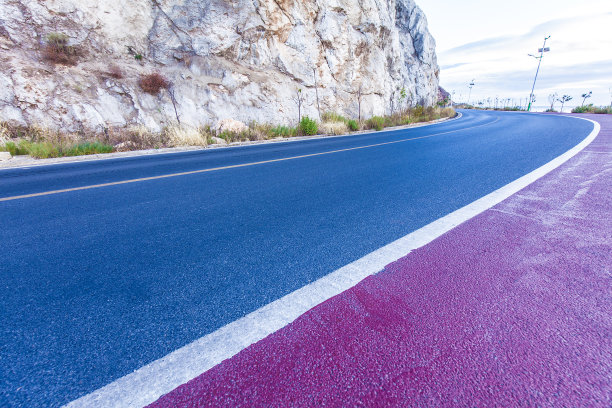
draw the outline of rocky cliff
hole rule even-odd
[[[438,90],[438,72],[434,41],[428,30],[425,16],[412,0],[118,0],[101,2],[85,0],[0,0],[0,120],[22,124],[37,124],[72,131],[143,125],[156,131],[177,120],[189,124],[213,124],[220,119],[231,118],[246,122],[296,123],[297,119],[296,89],[301,89],[304,100],[303,112],[316,118],[319,112],[334,111],[357,118],[360,93],[362,117],[386,113],[398,106],[402,87],[412,102],[434,103]],[[170,87],[152,95],[143,91],[138,79],[157,71],[169,81]],[[56,61],[47,55],[49,43],[59,38],[70,53],[70,61]]]

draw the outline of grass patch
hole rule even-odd
[[[298,127],[267,124],[260,124],[254,121],[244,130],[238,133],[232,132],[219,133],[210,126],[193,127],[182,125],[170,125],[160,132],[151,132],[141,125],[127,128],[109,128],[97,133],[90,132],[68,133],[37,126],[12,126],[0,121],[0,151],[7,151],[14,155],[30,155],[37,158],[45,158],[107,153],[114,151],[127,151],[184,146],[206,146],[213,144],[215,137],[221,138],[230,143],[273,139],[278,137],[289,138],[301,135],[315,135],[319,133],[337,135],[343,134],[363,128],[381,130],[386,127],[402,125],[423,121],[429,121],[443,117],[454,117],[456,112],[451,108],[429,107],[417,107],[389,116],[376,116],[361,124],[353,119],[347,119],[341,115],[330,113],[323,115],[326,120],[321,124],[305,115]]]
[[[21,155],[29,155],[35,158],[51,158],[108,153],[113,152],[113,146],[97,142],[84,142],[65,146],[52,143],[53,142],[33,142],[25,140],[17,142],[6,142],[4,146],[0,146],[0,150],[10,152],[12,156]]]
[[[378,131],[381,131],[385,126],[385,118],[380,116],[374,116],[366,121],[366,128],[369,129],[374,129]]]
[[[272,127],[271,132],[273,137],[281,137],[286,138],[293,137],[297,136],[297,129],[292,127],[284,126],[278,126],[273,128]]]

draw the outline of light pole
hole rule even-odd
[[[475,83],[474,84],[474,79],[470,82],[469,87],[470,90],[468,98],[468,103],[466,104],[470,105],[471,96],[472,88],[474,87]]]
[[[540,52],[540,57],[530,54],[529,55],[539,60],[538,66],[534,80],[534,81],[531,93],[529,98],[529,102],[527,110],[529,112],[531,109],[531,105],[533,100],[535,87],[540,68],[543,57],[545,52],[549,52],[551,48],[547,48],[546,45],[547,40],[552,36],[549,36],[544,39],[544,43],[542,48],[537,51]]]

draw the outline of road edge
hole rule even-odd
[[[358,284],[364,279],[381,271],[388,265],[404,257],[414,250],[424,246],[451,230],[503,201],[559,167],[578,154],[593,142],[600,133],[601,125],[593,120],[580,117],[568,116],[573,118],[590,122],[594,125],[592,132],[580,143],[556,158],[516,180],[485,196],[329,274],[185,346],[105,386],[66,405],[70,408],[96,406],[131,407],[148,405],[179,386],[195,378],[223,361],[232,357],[251,345],[286,326],[314,307]]]
[[[191,146],[157,149],[140,150],[125,152],[119,152],[58,158],[44,159],[35,159],[36,161],[13,166],[6,166],[0,163],[0,172],[4,170],[14,170],[25,169],[66,164],[87,163],[110,160],[115,160],[177,154],[193,152],[201,152],[212,151],[220,149],[237,148],[241,148],[253,146],[270,145],[280,143],[289,143],[312,140],[326,139],[348,137],[368,134],[389,132],[431,126],[460,119],[463,115],[457,111],[457,115],[451,118],[445,118],[439,119],[429,122],[423,122],[407,125],[386,128],[380,131],[372,130],[357,131],[340,135],[325,135],[305,136],[257,141],[237,142],[227,145],[213,145],[205,147]]]

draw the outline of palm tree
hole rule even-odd
[[[584,106],[586,99],[590,98],[592,95],[592,91],[591,91],[588,93],[582,94],[583,99],[582,106]]]
[[[573,97],[568,95],[563,95],[559,100],[558,98],[558,102],[562,103],[561,112],[562,114],[563,110],[564,104],[569,101],[573,99]]]

